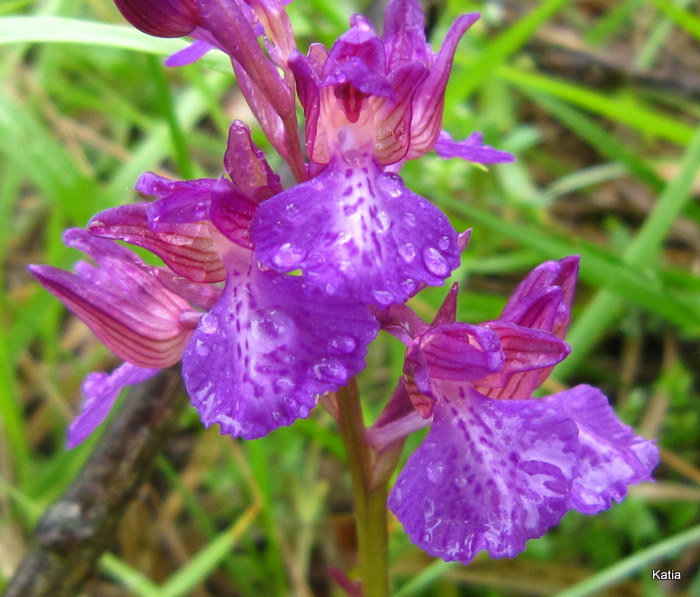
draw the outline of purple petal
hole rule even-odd
[[[429,554],[450,561],[470,562],[480,549],[486,549],[492,557],[511,557],[523,549],[527,540],[541,536],[550,526],[557,524],[567,509],[572,480],[577,472],[579,447],[576,426],[568,416],[544,401],[502,401],[489,399],[472,390],[458,395],[445,396],[436,404],[433,425],[427,437],[408,461],[389,496],[388,505],[402,523],[411,540]]]
[[[426,42],[425,31],[424,14],[419,2],[415,0],[392,0],[387,6],[384,18],[384,28],[382,36],[382,40],[385,46],[387,55],[386,59],[387,69],[390,72],[406,63],[416,61],[427,65],[432,53]]]
[[[413,113],[411,127],[411,142],[409,151],[407,155],[408,159],[414,159],[428,152],[435,144],[439,136],[444,106],[444,98],[445,90],[457,44],[462,36],[467,30],[479,17],[478,12],[460,16],[450,28],[443,44],[438,54],[429,66],[429,74],[417,91],[413,103]]]
[[[570,346],[552,334],[539,330],[522,327],[498,320],[481,324],[491,330],[498,336],[504,357],[504,364],[501,370],[477,381],[474,385],[478,391],[491,398],[506,399],[528,399],[549,373],[553,367],[570,353]]]
[[[542,399],[553,407],[570,416],[578,426],[581,451],[579,472],[573,483],[570,501],[570,506],[586,514],[592,514],[610,507],[613,501],[621,501],[625,496],[629,485],[651,480],[651,473],[658,463],[659,451],[654,441],[645,439],[635,434],[631,428],[620,421],[604,395],[595,387],[580,385]]]
[[[410,129],[412,113],[412,101],[416,90],[427,74],[427,70],[423,65],[415,63],[408,63],[400,66],[389,74],[388,80],[392,88],[392,98],[378,96],[369,98],[373,113],[373,124],[375,128],[375,157],[380,164],[385,165],[396,163],[405,157],[410,143]]]
[[[208,224],[204,222],[180,223],[166,222],[170,208],[175,204],[164,199],[165,205],[155,207],[153,203],[144,203],[128,205],[108,209],[95,215],[87,226],[91,234],[108,239],[119,239],[147,249],[160,257],[175,272],[195,282],[217,282],[225,279],[225,272]],[[154,231],[148,221],[153,218],[154,209],[156,214],[158,232]]]
[[[169,67],[182,67],[193,63],[199,60],[207,53],[216,47],[202,40],[197,40],[185,48],[169,56],[164,62],[165,65]]]
[[[523,326],[541,329],[551,332],[563,340],[570,320],[574,292],[578,275],[579,256],[570,256],[557,261],[548,261],[533,269],[518,286],[508,301],[499,319]]]
[[[373,163],[366,161],[365,166],[352,168],[336,162],[315,178],[288,190],[261,204],[252,225],[251,234],[260,261],[264,266],[287,272],[300,268],[311,283],[329,294],[384,306],[405,301],[415,291],[417,284],[440,285],[459,264],[457,234],[444,214],[426,200],[407,189],[397,175],[381,173]]]
[[[478,380],[494,372],[501,370],[504,364],[499,335],[485,327],[456,322],[436,326],[421,335],[416,345],[422,360],[428,368],[429,376],[432,381],[443,380],[466,382]],[[404,372],[409,374],[405,367]]]
[[[64,235],[69,246],[90,245],[89,254],[99,254],[98,262],[102,269],[83,262],[76,264],[77,275],[49,266],[29,266],[30,271],[43,285],[83,320],[105,345],[127,362],[146,368],[163,368],[179,361],[193,328],[192,309],[184,300],[167,290],[132,253],[128,259],[112,253],[111,242],[94,237],[85,231],[74,229]],[[119,246],[119,253],[127,250]]]
[[[483,135],[477,132],[473,133],[466,139],[462,141],[453,141],[450,135],[442,130],[435,144],[434,148],[437,154],[443,158],[453,158],[457,157],[469,161],[481,164],[494,164],[515,161],[515,157],[507,151],[497,150],[489,146],[483,145]]]
[[[205,310],[211,309],[216,302],[221,297],[222,290],[219,286],[211,284],[203,284],[197,283],[176,275],[166,267],[151,267],[149,270],[165,288],[192,304]]]
[[[148,34],[160,37],[180,37],[188,34],[196,27],[198,16],[197,0],[114,0],[117,7],[125,18],[135,27]]]
[[[243,194],[259,202],[283,191],[279,176],[273,172],[266,160],[263,153],[252,141],[250,130],[242,121],[235,120],[230,127],[224,161],[226,171]]]
[[[309,58],[298,52],[292,53],[289,62],[289,66],[293,73],[295,78],[299,99],[304,111],[306,146],[307,153],[312,160],[317,163],[327,163],[330,158],[328,148],[324,146],[325,152],[317,154],[315,147],[317,136],[317,130],[320,111],[320,74],[315,70],[311,58],[313,52],[318,62],[325,62],[325,48],[319,44],[313,44],[309,49]]]
[[[68,431],[67,446],[70,450],[84,441],[106,418],[123,387],[140,383],[152,377],[160,371],[160,369],[143,368],[128,363],[124,363],[110,374],[99,372],[90,373],[85,379],[82,386],[84,398],[80,413],[71,424]]]
[[[377,332],[378,324],[365,306],[311,293],[302,279],[259,268],[252,253],[234,246],[226,259],[230,274],[222,297],[210,312],[203,316],[183,358],[183,376],[190,395],[205,425],[219,424],[223,433],[250,439],[261,437],[278,427],[291,424],[298,418],[307,416],[320,394],[336,390],[363,368],[366,348]]]

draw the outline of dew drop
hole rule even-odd
[[[409,212],[405,212],[403,215],[403,218],[406,224],[410,226],[415,226],[416,224],[416,217],[413,213]]]
[[[312,368],[312,372],[315,378],[319,380],[336,384],[337,383],[343,383],[347,380],[348,374],[346,367],[337,359],[330,359],[324,358],[317,362]]]
[[[273,256],[272,259],[273,264],[277,267],[284,268],[290,268],[298,265],[303,260],[306,255],[306,251],[301,248],[293,246],[291,243],[285,243],[279,247]]]
[[[450,240],[448,236],[442,236],[438,242],[438,248],[444,251],[448,250],[448,249],[450,245]]]
[[[290,378],[284,377],[280,377],[275,382],[275,386],[280,390],[284,391],[289,390],[294,387],[294,382]]]
[[[281,412],[276,410],[272,412],[272,418],[275,423],[279,423],[280,422],[282,418],[282,414],[280,413]]]
[[[402,186],[402,182],[399,176],[394,174],[388,173],[381,177],[378,181],[383,191],[387,192],[390,196],[396,198],[401,196]]]
[[[356,342],[354,338],[348,335],[340,335],[330,340],[328,347],[335,354],[349,354],[356,348]]]
[[[446,468],[445,464],[441,462],[431,462],[427,467],[427,475],[429,479],[432,483],[438,484],[443,481],[445,476]]]
[[[428,247],[423,250],[423,259],[426,267],[429,271],[438,276],[445,276],[449,273],[450,269],[445,259],[439,251],[432,247]]]
[[[294,203],[290,203],[285,206],[285,209],[290,219],[294,219],[298,217],[300,214],[299,206]]]
[[[415,289],[416,288],[416,284],[414,280],[410,278],[405,279],[400,285],[403,291],[408,294],[412,293]]]
[[[210,351],[209,347],[206,343],[201,340],[197,339],[195,343],[195,349],[197,353],[201,356],[205,357],[209,355]]]
[[[388,291],[378,290],[373,290],[372,294],[375,300],[381,305],[389,305],[395,302],[392,293]]]
[[[385,232],[389,230],[391,226],[391,219],[389,215],[384,211],[380,211],[376,217],[379,232]]]
[[[203,333],[208,334],[215,334],[218,330],[219,324],[217,318],[210,314],[204,316],[200,319],[199,328]]]
[[[336,238],[336,243],[341,244],[346,243],[352,239],[352,237],[351,233],[346,230],[342,230],[344,231],[339,232]]]
[[[411,243],[407,243],[399,247],[399,253],[401,257],[407,264],[413,262],[416,256],[416,250],[415,246]]]

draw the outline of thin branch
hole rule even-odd
[[[179,374],[175,369],[168,369],[133,390],[123,407],[111,423],[86,465],[61,498],[48,509],[39,522],[35,531],[34,545],[24,559],[6,588],[3,597],[69,597],[76,594],[91,574],[99,557],[111,544],[117,526],[128,504],[148,475],[156,458],[173,430],[186,401]]]

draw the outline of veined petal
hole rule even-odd
[[[80,243],[91,245],[91,254],[101,254],[98,260],[101,270],[87,263],[79,263],[76,267],[77,275],[49,266],[28,266],[40,283],[57,297],[88,325],[98,338],[116,354],[126,361],[144,368],[162,368],[178,362],[194,326],[189,315],[193,310],[184,300],[169,291],[149,273],[147,266],[136,259],[124,259],[110,254],[112,242],[90,236],[86,231],[71,230],[66,233],[66,244],[73,246]],[[98,250],[102,245],[105,251]]]
[[[503,310],[499,319],[523,326],[541,329],[550,332],[563,339],[569,325],[574,292],[578,275],[579,257],[574,255],[555,261],[548,261],[533,269],[514,291]]]
[[[529,399],[536,388],[542,383],[553,367],[570,353],[570,346],[552,334],[539,330],[518,326],[499,320],[495,320],[481,325],[496,334],[500,341],[500,346],[504,356],[502,369],[476,381],[474,385],[478,391],[491,398],[506,399]]]
[[[375,129],[375,157],[380,164],[386,165],[395,163],[403,159],[408,150],[410,142],[410,130],[412,114],[412,100],[416,90],[422,81],[427,75],[427,70],[424,65],[417,63],[408,63],[400,66],[389,74],[388,80],[392,88],[392,97],[372,96],[369,100],[374,116],[373,125]]]
[[[414,159],[428,152],[435,144],[439,136],[444,106],[444,98],[445,90],[457,44],[462,36],[467,30],[479,17],[478,12],[460,16],[450,28],[442,47],[429,68],[429,74],[416,92],[413,103],[413,112],[411,128],[411,143],[407,158]]]
[[[249,439],[261,437],[278,427],[291,424],[298,418],[307,416],[320,394],[335,390],[363,368],[366,348],[377,332],[378,325],[366,306],[326,297],[309,289],[303,279],[258,268],[254,254],[242,248],[233,246],[225,261],[232,263],[223,295],[211,311],[203,316],[183,358],[183,375],[189,394],[205,425],[219,423],[222,433]],[[248,268],[244,270],[239,267],[247,260]]]
[[[143,368],[128,363],[124,363],[110,374],[99,372],[90,373],[85,379],[82,385],[82,390],[84,398],[80,413],[73,421],[68,429],[67,447],[71,449],[83,442],[106,418],[123,387],[140,383],[156,375],[161,369]]]
[[[429,554],[450,561],[470,562],[479,550],[486,549],[492,557],[511,557],[523,549],[527,540],[541,536],[550,526],[557,524],[568,508],[569,493],[578,468],[579,443],[577,427],[569,416],[546,402],[537,400],[517,401],[491,400],[468,388],[458,394],[442,396],[435,406],[433,424],[425,440],[408,460],[389,496],[388,505],[402,523],[411,540]]]
[[[569,506],[587,514],[592,514],[610,507],[614,501],[621,501],[626,495],[628,486],[644,481],[651,481],[651,473],[658,463],[659,451],[654,441],[645,439],[635,434],[632,428],[621,422],[600,390],[586,385],[581,385],[541,399],[572,418],[578,427],[581,449],[579,470],[573,484]]]
[[[438,380],[468,382],[478,380],[503,368],[504,358],[498,334],[485,327],[456,322],[436,326],[421,335],[416,345],[428,369],[430,379],[434,381]],[[404,369],[404,373],[410,373]]]
[[[515,161],[515,157],[507,151],[498,150],[489,146],[483,145],[483,135],[478,132],[473,133],[463,141],[454,141],[447,132],[442,131],[439,135],[434,147],[437,154],[443,158],[452,158],[457,157],[469,161],[481,164],[495,164]]]
[[[225,271],[207,223],[203,222],[175,223],[165,222],[162,211],[157,225],[158,231],[154,231],[149,223],[154,204],[150,203],[140,203],[108,209],[95,215],[88,225],[89,233],[103,238],[123,240],[131,244],[145,248],[159,256],[176,273],[196,282],[216,282],[225,279]]]
[[[426,41],[425,34],[425,22],[423,10],[417,0],[392,0],[387,6],[384,18],[384,28],[382,36],[382,40],[386,49],[386,57],[387,71],[390,72],[403,64],[414,61],[427,65],[431,59],[432,53]]]
[[[295,77],[297,93],[304,112],[306,147],[307,154],[313,158],[316,150],[315,145],[317,134],[321,98],[320,91],[320,74],[314,66],[311,57],[316,55],[316,61],[321,68],[327,57],[325,48],[319,44],[313,44],[309,49],[309,58],[297,51],[292,53],[289,62],[289,66]],[[316,160],[320,163],[328,163],[329,157],[327,150]]]
[[[221,296],[222,290],[218,285],[196,283],[175,274],[169,268],[163,267],[152,267],[148,269],[167,289],[192,304],[205,310],[211,309]]]
[[[251,234],[259,260],[265,266],[285,273],[300,268],[309,282],[329,294],[383,306],[404,302],[413,292],[418,284],[440,285],[459,264],[457,234],[444,214],[426,200],[407,189],[397,175],[381,173],[374,163],[367,160],[359,167],[350,167],[337,161],[316,177],[261,203],[253,222]]]

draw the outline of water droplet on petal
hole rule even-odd
[[[405,279],[400,285],[403,291],[408,294],[412,293],[415,289],[416,288],[416,284],[414,280],[410,278]]]
[[[338,359],[328,359],[324,358],[319,361],[313,366],[312,371],[315,378],[321,381],[329,382],[335,384],[341,384],[347,382],[348,373],[346,368]]]
[[[285,209],[290,219],[294,219],[298,217],[300,213],[298,205],[294,204],[295,203],[290,203],[285,206]]]
[[[277,309],[273,309],[265,312],[259,313],[260,317],[251,321],[251,327],[256,348],[265,351],[269,351],[283,345],[288,339],[290,334],[294,328],[294,320],[288,315]]]
[[[285,391],[289,390],[294,387],[294,382],[290,379],[286,377],[280,377],[275,382],[275,386],[280,390]]]
[[[442,482],[445,476],[446,468],[445,464],[441,462],[431,462],[427,467],[427,475],[429,479],[432,483],[438,484]]]
[[[201,356],[205,357],[209,354],[210,350],[209,346],[204,342],[201,340],[197,339],[195,343],[195,349],[197,353]]]
[[[291,268],[298,265],[306,256],[306,251],[300,247],[296,247],[290,243],[285,243],[279,247],[272,257],[272,261],[275,266],[281,268]]]
[[[328,348],[336,354],[349,354],[354,350],[356,346],[356,342],[354,338],[348,335],[341,335],[332,339],[329,343]]]
[[[377,220],[377,224],[379,231],[384,232],[388,231],[391,226],[391,219],[389,215],[385,211],[381,211],[376,215]]]
[[[339,232],[337,236],[336,241],[338,244],[342,244],[347,242],[351,240],[352,236],[350,232],[346,230],[342,230],[344,231]]]
[[[395,302],[394,298],[391,292],[379,290],[371,291],[375,300],[381,305],[389,305]]]
[[[438,242],[438,248],[444,251],[448,250],[448,249],[450,245],[450,240],[448,236],[442,236]]]
[[[413,213],[409,212],[405,212],[403,215],[404,220],[407,225],[411,226],[415,226],[416,222],[416,217]]]
[[[218,330],[219,324],[217,318],[210,314],[204,316],[200,319],[199,328],[203,333],[208,334],[215,334]]]
[[[390,196],[395,198],[401,195],[403,185],[401,179],[397,174],[388,173],[381,176],[378,182],[382,190],[388,193]]]
[[[438,276],[444,277],[449,273],[450,269],[445,259],[439,251],[431,246],[423,250],[423,258],[426,268],[432,273]]]
[[[415,259],[416,255],[416,250],[415,246],[411,243],[407,243],[399,247],[399,253],[402,259],[407,263],[411,263]]]

